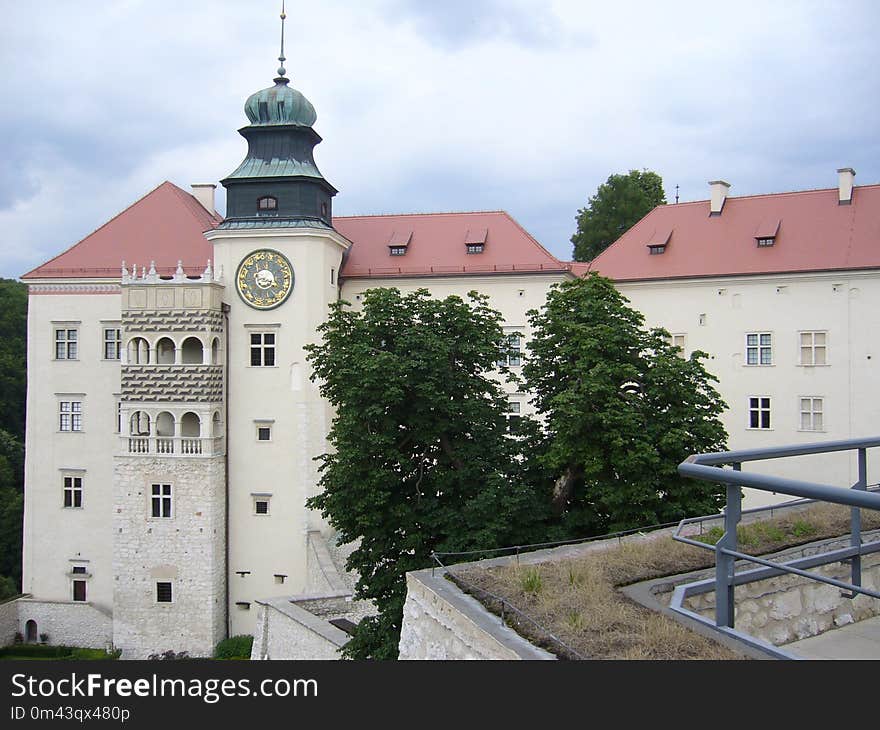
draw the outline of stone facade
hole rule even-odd
[[[60,601],[44,601],[23,597],[0,608],[12,607],[16,609],[18,626],[16,630],[26,636],[26,625],[29,620],[35,621],[37,626],[37,636],[44,633],[48,635],[48,643],[55,645],[62,645],[101,649],[109,649],[113,642],[113,619],[109,614],[86,602]],[[5,624],[9,619],[8,614],[1,621]]]
[[[8,645],[13,643],[16,633],[20,632],[24,634],[19,625],[17,599],[14,598],[0,603],[0,646]]]
[[[114,642],[126,658],[141,658],[164,650],[185,651],[192,656],[211,656],[216,643],[226,635],[225,586],[225,496],[223,458],[175,458],[118,456],[116,460],[114,526]],[[173,484],[173,510],[171,518],[152,518],[150,510],[150,487],[153,482]],[[171,582],[172,602],[157,603],[157,582]]]
[[[346,633],[285,598],[256,601],[260,608],[257,614],[257,623],[251,656],[251,660],[289,659],[294,658],[299,659],[334,660],[340,658],[339,651],[349,638]]]
[[[399,660],[521,660],[525,659],[554,660],[553,655],[533,645],[502,624],[501,619],[489,612],[473,598],[463,593],[439,573],[432,577],[430,569],[407,574],[407,595],[403,611],[403,621],[399,649]]]
[[[844,598],[839,588],[793,575],[785,575],[736,587],[735,626],[738,631],[757,637],[778,646],[820,634],[833,628],[880,615],[880,600],[861,595],[853,599]],[[880,554],[862,556],[862,587],[880,591]],[[685,607],[709,618],[714,618],[715,594],[711,592],[691,597],[685,601]],[[851,577],[848,565],[838,563],[810,569],[815,573],[849,583]]]

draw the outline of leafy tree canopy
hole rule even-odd
[[[534,456],[554,481],[552,506],[570,535],[582,536],[672,521],[687,515],[714,513],[724,500],[719,487],[682,479],[675,467],[690,454],[725,449],[726,434],[719,417],[726,407],[701,362],[708,355],[695,351],[687,360],[671,343],[665,330],[644,330],[642,314],[631,308],[610,280],[594,274],[553,286],[543,309],[528,312],[533,335],[523,373],[543,426],[543,442]]]
[[[362,621],[345,651],[352,658],[396,658],[405,592],[404,573],[431,565],[431,551],[457,551],[493,547],[521,540],[543,513],[529,486],[511,486],[511,472],[519,468],[515,453],[517,441],[506,434],[506,396],[493,372],[505,341],[500,314],[487,306],[487,297],[471,292],[466,300],[453,296],[438,301],[423,289],[407,295],[394,288],[367,291],[360,312],[343,302],[332,305],[329,320],[319,328],[323,343],[306,347],[321,392],[337,409],[329,436],[332,452],[321,456],[321,494],[309,500],[308,507],[320,510],[344,542],[358,542],[346,565],[358,571],[357,597],[374,600],[380,615]]]
[[[632,170],[627,174],[612,174],[589,200],[587,206],[579,210],[576,218],[577,230],[570,240],[574,245],[573,258],[577,261],[589,261],[593,259],[655,207],[666,203],[661,176],[655,172]]]

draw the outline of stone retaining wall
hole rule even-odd
[[[20,631],[24,633],[19,627],[18,610],[18,598],[13,598],[1,603],[0,604],[0,646],[5,646],[13,643],[16,633]]]
[[[48,633],[48,643],[54,645],[64,645],[100,649],[108,649],[112,644],[112,618],[88,603],[68,601],[43,601],[27,598],[21,598],[12,603],[16,607],[18,630],[24,635],[27,621],[34,620],[37,624],[37,634]],[[0,609],[5,609],[8,604],[4,604]]]
[[[316,659],[333,660],[340,659],[339,650],[350,639],[346,633],[306,610],[292,603],[288,597],[255,601],[259,606],[256,629],[251,656],[251,660],[290,659]]]
[[[735,625],[737,630],[765,640],[777,646],[820,634],[832,628],[880,615],[880,600],[861,595],[853,599],[843,597],[839,588],[795,575],[784,575],[736,587]],[[862,586],[867,588],[880,591],[880,556],[876,553],[862,557]],[[687,598],[684,606],[708,618],[714,618],[715,591]],[[815,573],[849,583],[851,578],[849,565],[837,563],[809,569]]]

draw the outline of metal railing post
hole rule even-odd
[[[716,611],[716,625],[734,628],[735,603],[734,570],[735,558],[723,552],[725,549],[734,551],[738,550],[737,535],[737,527],[741,518],[741,488],[735,485],[727,485],[727,504],[724,515],[724,534],[716,544],[716,568],[715,589]],[[732,468],[737,471],[741,471],[741,463],[735,463]]]
[[[861,549],[861,531],[862,527],[861,512],[860,507],[851,507],[851,513],[850,546]],[[857,453],[858,459],[858,480],[852,489],[860,491],[867,491],[866,449],[860,448]],[[851,559],[851,585],[862,587],[862,575],[861,554],[856,554]],[[858,595],[853,592],[842,594],[850,598],[854,598]]]

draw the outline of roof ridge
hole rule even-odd
[[[223,218],[215,211],[212,215],[193,194],[166,180],[170,184],[173,190],[185,203],[198,218],[205,218],[216,225]]]
[[[342,216],[334,215],[334,219],[373,218],[408,217],[413,217],[463,215],[498,214],[510,215],[505,210],[496,209],[494,210],[452,211],[419,212],[399,213],[365,214]]]
[[[522,232],[539,248],[549,257],[554,261],[561,264],[563,262],[552,254],[533,236],[510,214],[505,211],[502,211],[520,230]]]
[[[170,181],[166,180],[161,183],[113,216],[102,224],[58,254],[22,275],[18,278],[25,278],[63,256],[80,244],[106,227],[125,213],[165,185],[170,185],[176,188]]]
[[[728,195],[725,200],[744,200],[754,198],[778,196],[788,196],[809,194],[813,194],[823,192],[833,192],[839,189],[836,187],[826,187],[824,188],[812,188],[804,190],[793,190],[763,193],[757,193],[746,195],[737,196],[733,195]],[[701,199],[699,200],[687,201],[679,203],[668,203],[664,206],[657,207],[679,207],[683,206],[709,203],[711,199]],[[880,187],[880,183],[873,183],[864,185],[854,185],[852,189],[856,190],[868,188],[876,188]]]

